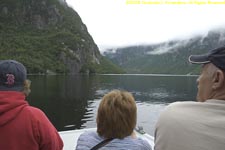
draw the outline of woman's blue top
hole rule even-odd
[[[134,138],[130,136],[128,136],[122,139],[114,139],[108,143],[108,144],[98,150],[152,150],[150,144],[146,141],[140,138]],[[87,131],[80,135],[77,142],[76,150],[89,150],[96,145],[102,141],[105,140],[104,138],[100,137],[96,131]]]

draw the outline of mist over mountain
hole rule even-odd
[[[122,72],[122,70],[103,57],[100,53],[98,48],[90,34],[89,34],[86,26],[81,19],[77,12],[68,6],[65,0],[0,0],[0,7],[0,59],[14,59],[24,63],[28,70],[28,73],[117,73]]]
[[[205,36],[195,36],[191,38],[184,40],[174,40],[162,43],[149,45],[144,45],[125,47],[126,48],[110,49],[106,50],[103,54],[104,55],[115,63],[120,66],[128,73],[159,74],[199,74],[199,70],[200,66],[198,65],[189,64],[188,59],[189,55],[195,54],[199,54],[207,52],[209,50],[225,45],[225,28],[220,28],[209,31]]]

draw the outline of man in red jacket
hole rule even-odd
[[[30,82],[26,79],[27,77],[26,68],[20,63],[16,61],[12,60],[2,60],[0,63],[0,150],[63,150],[63,142],[54,126],[51,123],[46,116],[40,109],[29,106],[25,98],[30,92]]]

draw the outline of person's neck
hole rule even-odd
[[[225,89],[219,91],[215,91],[214,95],[213,93],[212,99],[225,100]]]
[[[130,136],[133,138],[137,138],[136,133],[135,134],[134,130]]]

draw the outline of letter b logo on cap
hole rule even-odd
[[[13,74],[6,74],[7,80],[8,81],[4,83],[8,85],[11,86],[15,83],[15,78]]]

